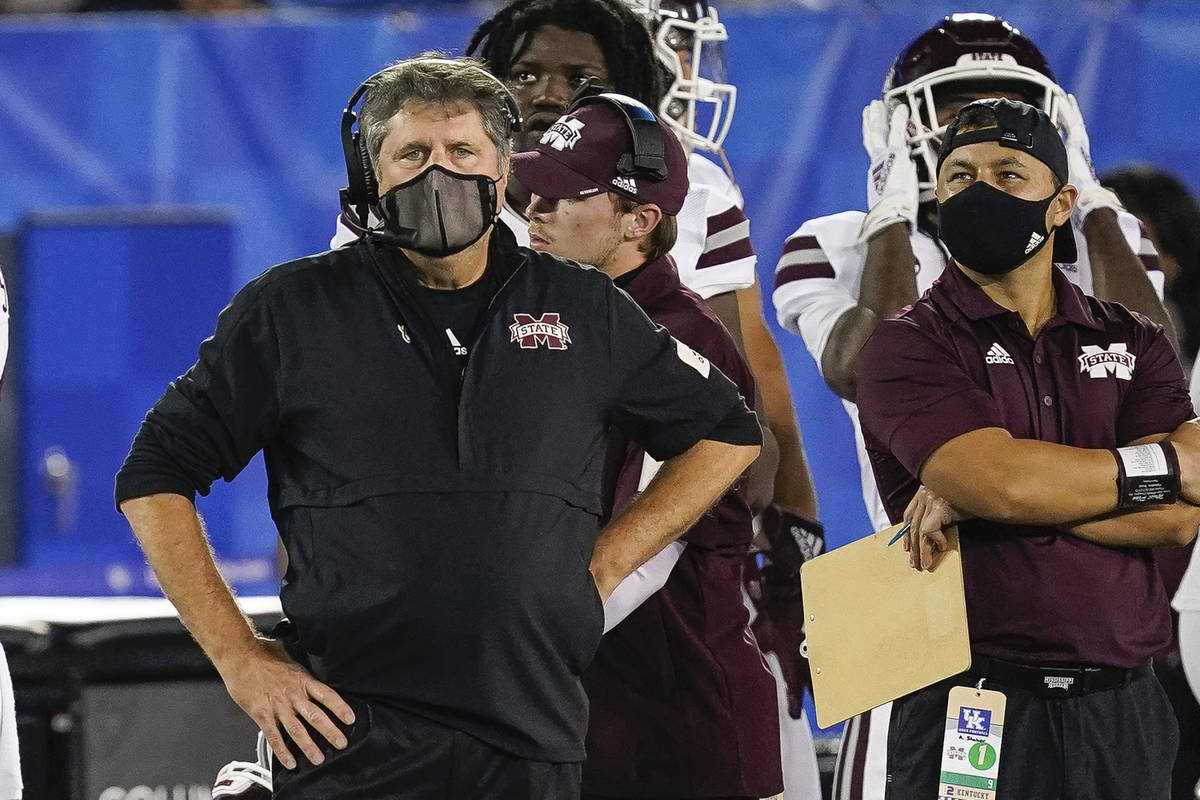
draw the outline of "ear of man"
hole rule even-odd
[[[1077,188],[1071,184],[1065,184],[1059,191],[1049,209],[1048,229],[1053,230],[1054,227],[1067,225],[1071,217],[1078,194]]]
[[[629,219],[626,227],[625,236],[627,240],[639,240],[651,234],[662,220],[663,214],[660,208],[654,204],[644,204],[636,207],[628,213]]]

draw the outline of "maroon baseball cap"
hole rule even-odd
[[[600,192],[614,192],[638,202],[658,205],[665,214],[678,215],[688,191],[687,156],[682,146],[671,130],[644,105],[632,98],[607,93],[603,102],[595,98],[562,116],[547,130],[534,150],[512,155],[512,170],[517,179],[534,194],[551,199],[583,199]],[[619,165],[632,163],[635,150],[631,118],[654,120],[662,134],[666,177],[656,180],[645,171],[620,170]]]

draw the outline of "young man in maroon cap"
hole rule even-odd
[[[857,397],[868,454],[890,519],[912,521],[905,545],[916,569],[930,568],[947,528],[959,525],[973,660],[969,671],[902,698],[893,703],[888,758],[888,798],[945,797],[945,780],[970,771],[947,715],[960,716],[958,734],[978,731],[969,759],[976,770],[994,770],[992,787],[998,799],[1080,797],[1102,800],[1168,796],[1178,734],[1175,719],[1148,662],[1170,638],[1168,605],[1148,548],[1190,541],[1200,518],[1200,438],[1179,362],[1162,327],[1120,305],[1087,296],[1054,267],[1075,203],[1064,144],[1045,113],[1025,103],[990,98],[965,105],[948,129],[936,162],[940,235],[954,261],[916,304],[880,325],[861,353]],[[951,686],[979,686],[1005,695],[1002,749],[984,752],[986,718],[947,701]]]
[[[741,565],[752,538],[751,515],[741,484],[698,523],[619,586],[605,606],[606,634],[584,680],[591,705],[584,779],[584,797],[759,798],[780,792],[782,785],[774,684],[750,632],[741,592]],[[706,371],[714,364],[736,383],[745,398],[754,397],[754,382],[730,335],[697,295],[683,287],[668,252],[675,240],[675,218],[688,191],[686,154],[676,138],[643,104],[622,95],[604,94],[583,98],[549,128],[533,151],[513,155],[513,173],[533,193],[528,212],[532,248],[597,266],[633,297],[653,320],[667,328]],[[651,478],[659,465],[627,439],[614,442],[612,512],[628,504]]]

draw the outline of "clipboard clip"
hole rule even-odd
[[[799,648],[799,652],[801,656],[807,660],[809,657],[809,652],[807,639],[805,638],[801,643]]]

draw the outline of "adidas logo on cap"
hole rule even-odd
[[[622,190],[633,194],[637,194],[638,190],[635,180],[632,178],[621,176],[617,176],[612,179],[612,185]]]
[[[1013,365],[1015,362],[1007,351],[997,343],[993,343],[986,354],[985,361],[988,364],[1008,364]]]

